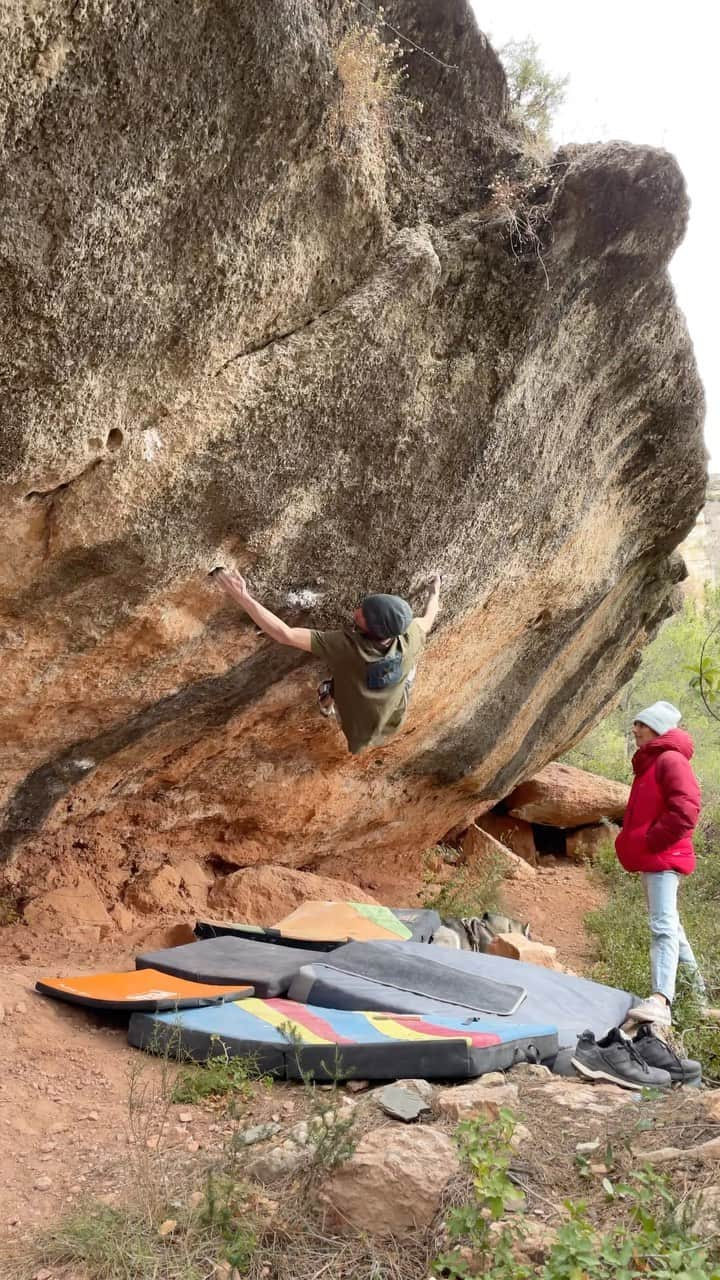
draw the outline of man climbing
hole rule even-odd
[[[405,719],[417,661],[438,613],[440,578],[437,574],[433,577],[423,615],[414,619],[410,605],[399,596],[380,594],[366,596],[354,612],[354,628],[326,631],[289,626],[252,597],[243,578],[239,574],[217,569],[214,574],[223,588],[274,642],[312,653],[327,663],[332,677],[318,687],[320,711],[327,716],[335,715],[346,738],[350,752],[356,755],[367,748],[383,745],[398,732]]]
[[[689,734],[678,728],[682,713],[668,701],[659,701],[636,715],[632,728],[637,748],[632,761],[634,777],[622,828],[615,842],[618,858],[625,870],[641,874],[649,915],[651,935],[651,994],[649,998],[630,1010],[630,1016],[638,1021],[670,1026],[678,963],[683,963],[700,998],[705,1004],[705,987],[678,913],[677,900],[680,880],[694,871],[695,861],[692,838],[700,810],[700,789],[690,763],[695,748]]]

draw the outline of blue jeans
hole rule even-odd
[[[651,960],[652,992],[664,995],[670,1003],[674,998],[678,963],[684,964],[692,975],[693,984],[701,997],[705,992],[704,983],[699,971],[696,959],[687,938],[678,913],[677,900],[680,877],[674,870],[651,873],[643,873],[642,878],[649,915],[651,934]]]

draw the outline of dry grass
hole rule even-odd
[[[400,81],[403,72],[397,61],[399,46],[397,42],[387,43],[381,37],[378,28],[355,24],[346,33],[337,48],[335,58],[337,70],[341,85],[341,95],[338,107],[338,124],[344,129],[383,129],[388,123],[388,108]]]
[[[165,1062],[160,1073],[147,1070],[147,1061],[139,1055],[131,1081],[128,1125],[131,1132],[132,1192],[108,1202],[80,1202],[65,1218],[0,1254],[1,1280],[31,1280],[38,1270],[51,1267],[53,1280],[215,1280],[218,1265],[228,1260],[245,1280],[427,1280],[434,1260],[449,1246],[445,1228],[448,1210],[471,1199],[468,1175],[462,1172],[447,1186],[443,1205],[429,1231],[382,1237],[329,1230],[317,1200],[317,1187],[329,1173],[312,1148],[304,1170],[265,1189],[244,1180],[244,1149],[232,1141],[238,1127],[265,1119],[267,1110],[283,1111],[283,1096],[295,1103],[288,1125],[314,1116],[339,1102],[342,1094],[331,1087],[266,1090],[261,1084],[241,1089],[239,1096],[198,1100],[228,1131],[222,1153],[183,1152],[172,1145],[168,1113],[178,1068]],[[532,1134],[513,1156],[513,1177],[526,1194],[528,1214],[554,1228],[567,1220],[566,1202],[587,1201],[592,1221],[602,1229],[610,1227],[624,1210],[603,1191],[603,1173],[576,1154],[576,1143],[598,1136],[601,1144],[592,1160],[603,1166],[612,1182],[622,1181],[643,1162],[639,1150],[668,1145],[691,1146],[712,1135],[699,1094],[690,1091],[632,1100],[601,1117],[566,1109],[545,1093],[545,1082],[517,1076],[521,1098],[516,1113]],[[674,1197],[682,1205],[712,1180],[712,1171],[682,1161],[671,1172]],[[357,1096],[353,1137],[388,1122],[369,1093]],[[453,1123],[436,1114],[430,1122],[450,1133]]]

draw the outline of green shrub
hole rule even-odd
[[[428,894],[424,906],[436,910],[443,917],[467,918],[482,915],[484,911],[497,910],[501,905],[500,887],[503,881],[505,869],[501,857],[490,856],[458,867],[450,879],[436,891]]]
[[[222,1056],[213,1057],[201,1065],[185,1066],[179,1073],[173,1085],[171,1099],[175,1103],[193,1104],[214,1098],[232,1096],[239,1100],[247,1100],[252,1096],[253,1086],[262,1080],[265,1085],[271,1082],[261,1077],[255,1059],[251,1057],[229,1057],[226,1051]]]
[[[465,1121],[456,1132],[462,1158],[472,1171],[472,1199],[449,1212],[448,1233],[458,1244],[434,1263],[434,1273],[450,1280],[525,1280],[534,1275],[540,1280],[710,1280],[720,1279],[720,1270],[714,1263],[710,1248],[691,1237],[666,1179],[649,1168],[632,1174],[625,1183],[602,1182],[606,1196],[621,1212],[604,1231],[591,1222],[585,1202],[565,1203],[566,1218],[549,1245],[545,1262],[532,1267],[523,1253],[523,1242],[529,1234],[524,1214],[513,1212],[511,1225],[502,1221],[507,1209],[517,1209],[523,1197],[509,1177],[514,1118],[504,1109],[497,1121],[489,1125],[481,1119]]]
[[[639,669],[622,692],[614,710],[563,757],[566,762],[616,780],[631,781],[631,759],[634,748],[630,730],[633,713],[660,699],[666,699],[676,704],[683,712],[683,726],[690,732],[696,746],[693,765],[700,780],[706,806],[720,800],[720,725],[707,710],[697,687],[696,674],[703,644],[711,629],[720,619],[720,588],[708,589],[702,602],[687,600],[682,610],[663,625],[650,645],[645,649]],[[705,659],[720,665],[720,633],[712,642]]]

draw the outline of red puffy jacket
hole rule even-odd
[[[694,752],[693,741],[684,730],[674,729],[656,738],[636,751],[632,763],[635,775],[621,831],[616,840],[616,852],[623,867],[630,872],[655,872],[672,870],[688,875],[696,868],[692,837],[700,811],[700,788],[689,762]]]

